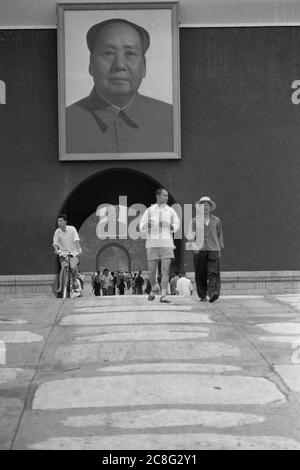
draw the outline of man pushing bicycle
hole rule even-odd
[[[77,278],[78,272],[78,255],[82,253],[82,250],[80,246],[80,239],[77,231],[75,227],[67,224],[67,216],[64,214],[60,214],[57,218],[57,223],[58,227],[55,231],[53,239],[53,245],[55,254],[59,256],[59,260],[61,265],[61,269],[59,279],[59,287],[56,293],[60,293],[62,289],[62,284],[63,270],[68,264],[70,261],[70,269],[72,277],[73,292],[70,296],[76,296],[76,290],[79,290],[79,296],[80,292]]]

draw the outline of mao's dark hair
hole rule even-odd
[[[86,38],[87,44],[90,51],[92,53],[96,44],[98,35],[102,28],[112,23],[124,23],[130,26],[135,29],[138,33],[140,37],[142,45],[143,54],[145,54],[150,45],[150,37],[148,32],[142,27],[132,22],[125,19],[117,18],[106,20],[105,21],[98,23],[94,25],[88,30]]]

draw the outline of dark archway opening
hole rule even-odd
[[[105,203],[115,205],[119,204],[119,196],[127,196],[127,200],[128,206],[135,204],[141,203],[148,207],[155,202],[155,190],[163,186],[162,184],[146,174],[136,170],[124,168],[115,168],[101,171],[84,180],[71,192],[61,207],[60,213],[66,213],[68,217],[68,224],[73,225],[79,230],[88,217],[95,213],[99,205]],[[175,240],[176,249],[175,252],[175,259],[172,264],[171,269],[180,269],[182,261],[181,251],[182,247],[182,240]],[[175,204],[176,200],[166,187],[169,193],[169,205]]]

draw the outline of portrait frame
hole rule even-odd
[[[72,3],[68,4],[58,3],[57,10],[58,44],[57,48],[58,58],[58,113],[59,161],[124,160],[146,160],[181,159],[180,120],[179,44],[179,21],[178,16],[179,2],[174,2],[114,3]],[[144,126],[145,132],[151,129],[144,140],[140,137],[127,141],[135,143],[135,147],[132,151],[128,143],[125,152],[122,148],[96,151],[101,145],[93,141],[94,147],[91,151],[88,144],[93,140],[86,138],[87,143],[76,145],[76,128],[69,116],[71,112],[83,98],[90,96],[91,91],[96,88],[94,80],[89,73],[89,63],[91,55],[87,45],[86,38],[87,31],[96,23],[115,18],[128,20],[144,28],[150,35],[150,46],[145,55],[146,59],[146,74],[135,96],[146,97],[151,104],[149,108],[152,113],[152,120],[148,127]],[[163,112],[157,111],[157,117],[161,116],[162,121],[164,114],[164,110],[168,110],[165,129],[170,129],[169,133],[152,129],[156,120],[155,109],[163,109]],[[145,119],[150,120],[151,114],[145,111]],[[76,125],[80,128],[80,117],[76,117]],[[156,142],[156,149],[151,148],[152,142]],[[161,104],[162,108],[155,108],[157,102]],[[69,136],[75,135],[74,142]],[[149,140],[150,147],[145,148]],[[153,50],[150,55],[151,46]]]

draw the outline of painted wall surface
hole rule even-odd
[[[184,0],[180,0],[180,21],[181,25],[194,24],[206,26],[214,25],[218,26],[243,25],[265,25],[288,24],[299,24],[300,20],[300,5],[299,0]],[[28,27],[56,27],[56,4],[59,3],[55,0],[0,0],[0,26],[4,28],[21,26]],[[89,0],[65,0],[60,3],[93,3]],[[110,0],[110,4],[119,2],[127,3],[126,0]],[[97,3],[106,3],[104,2],[94,2]]]
[[[102,170],[121,167],[141,171],[168,188],[178,203],[191,203],[203,195],[208,194],[217,201],[217,213],[223,221],[225,248],[222,260],[223,270],[300,270],[299,246],[300,232],[299,216],[300,198],[299,186],[300,166],[300,107],[292,102],[292,82],[300,78],[300,27],[266,27],[262,28],[182,28],[180,32],[181,65],[182,161],[58,162],[56,30],[4,30],[0,32],[0,79],[6,84],[6,104],[0,104],[1,197],[0,202],[0,274],[29,274],[54,272],[53,252],[51,246],[56,216],[71,191],[84,180]],[[191,270],[191,254],[186,257],[186,269]]]

